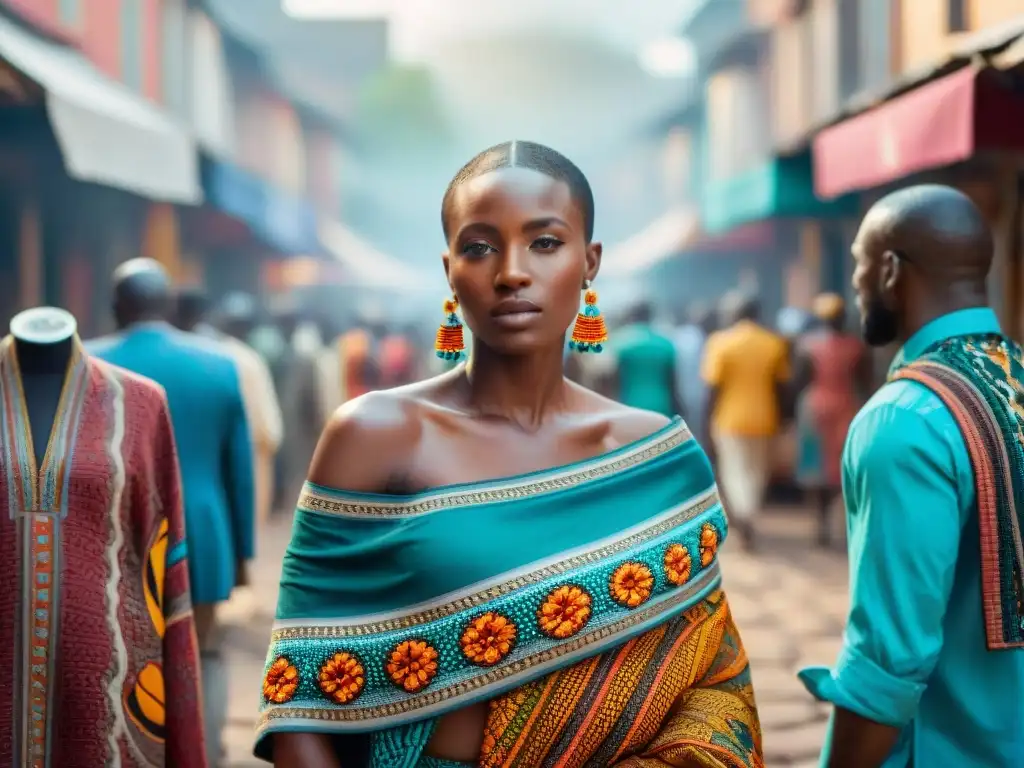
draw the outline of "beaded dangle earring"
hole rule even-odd
[[[570,349],[583,353],[590,352],[600,353],[603,349],[603,344],[607,342],[607,331],[603,316],[597,306],[597,293],[590,288],[590,280],[585,283],[584,306],[583,311],[578,313],[569,344]]]
[[[445,315],[445,319],[441,324],[436,334],[435,345],[436,354],[439,358],[447,360],[461,360],[465,346],[463,334],[463,327],[457,313],[458,307],[458,300],[454,296],[450,299],[445,300],[443,307]]]

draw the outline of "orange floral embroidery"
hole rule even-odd
[[[471,621],[462,634],[460,641],[461,650],[467,659],[474,664],[485,666],[491,666],[498,663],[510,653],[514,645],[517,634],[516,625],[505,616],[492,612],[487,612]]]
[[[541,630],[549,636],[559,639],[564,639],[577,633],[587,624],[591,615],[592,598],[585,590],[573,585],[565,585],[554,590],[547,596],[538,611],[538,619]]]
[[[384,668],[393,683],[410,693],[418,692],[427,686],[438,673],[438,651],[427,643],[419,640],[409,640],[398,644],[391,653]]]
[[[716,528],[711,523],[705,523],[701,529],[699,550],[700,554],[702,567],[709,565],[716,555],[719,543],[719,536]]]
[[[628,562],[618,567],[611,577],[610,582],[610,592],[613,599],[619,604],[629,608],[635,608],[644,602],[650,597],[654,583],[654,578],[650,569],[642,563],[634,562]]]
[[[363,691],[365,684],[365,670],[356,657],[346,652],[337,652],[320,666],[319,677],[319,686],[324,695],[337,704],[346,704],[356,699]]]
[[[684,585],[691,578],[692,568],[692,560],[689,550],[682,544],[674,543],[666,551],[664,557],[664,566],[667,579],[672,584],[678,586]]]
[[[271,666],[266,674],[263,685],[263,695],[268,702],[283,704],[291,700],[297,691],[299,680],[298,670],[286,657],[280,656]]]

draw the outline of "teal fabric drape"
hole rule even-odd
[[[300,500],[282,575],[278,613],[266,664],[256,754],[269,759],[274,732],[309,731],[343,735],[371,734],[372,765],[415,765],[439,716],[481,700],[487,700],[624,643],[697,605],[721,584],[715,552],[728,527],[707,459],[684,423],[678,419],[655,434],[594,459],[517,477],[434,489],[409,496],[358,494],[307,484]],[[688,555],[692,575],[669,570],[669,549],[675,558]],[[648,574],[632,593],[632,573]]]

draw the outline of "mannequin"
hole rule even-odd
[[[124,768],[170,765],[205,768],[195,629],[188,598],[188,564],[178,468],[166,397],[157,385],[89,356],[78,338],[75,317],[61,308],[41,307],[18,313],[0,347],[0,584],[0,667],[12,672],[0,694],[0,708],[10,714],[0,719],[0,764],[81,767],[118,763]]]
[[[39,307],[20,312],[11,322],[10,331],[14,338],[15,352],[22,381],[22,389],[25,398],[37,467],[41,466],[49,441],[62,390],[74,349],[73,343],[77,329],[75,318],[68,311],[52,307]]]

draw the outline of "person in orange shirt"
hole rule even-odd
[[[728,327],[712,335],[707,341],[702,366],[702,376],[709,390],[710,435],[707,445],[714,450],[720,485],[744,547],[750,550],[754,543],[754,518],[762,508],[770,476],[772,444],[781,426],[781,404],[790,375],[789,354],[785,340],[759,324],[760,307],[755,298],[732,294],[723,303],[723,314],[729,323]]]
[[[374,339],[370,332],[361,326],[350,330],[339,339],[342,378],[346,401],[354,399],[377,388],[379,378],[377,362],[374,353]]]

